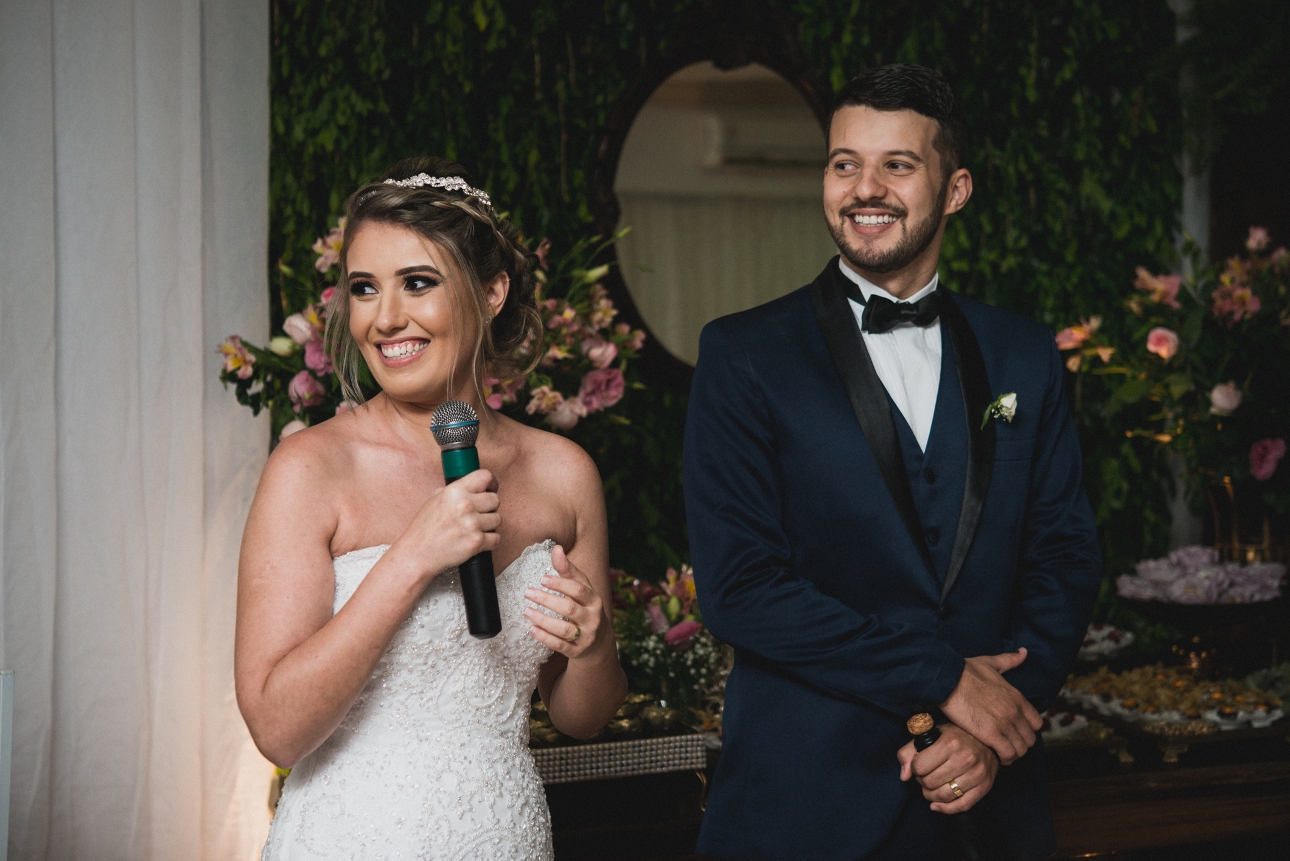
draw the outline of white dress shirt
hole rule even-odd
[[[877,334],[862,331],[862,337],[879,378],[910,427],[921,449],[925,451],[933,420],[939,387],[942,355],[942,337],[938,321],[924,327],[902,322],[888,332]],[[937,289],[938,275],[934,275],[927,285],[906,300],[901,300],[868,281],[845,265],[839,257],[838,265],[844,276],[858,285],[866,301],[875,293],[893,301],[915,302]],[[861,324],[864,306],[853,300],[849,300],[857,325]]]

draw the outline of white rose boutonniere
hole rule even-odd
[[[985,428],[991,418],[1001,418],[1010,423],[1015,415],[1017,404],[1017,397],[1015,392],[998,395],[987,407],[982,418],[981,429]]]

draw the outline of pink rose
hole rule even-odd
[[[283,325],[284,332],[297,344],[302,346],[317,338],[318,331],[310,321],[301,313],[296,313],[287,317]]]
[[[329,305],[331,302],[337,288],[334,286],[329,286],[322,291],[320,300],[324,306]]]
[[[1166,361],[1170,359],[1177,353],[1179,345],[1179,339],[1176,333],[1166,327],[1155,327],[1148,333],[1147,342],[1147,350],[1159,356]]]
[[[1286,445],[1283,438],[1271,438],[1255,442],[1251,448],[1249,457],[1251,474],[1257,481],[1265,481],[1271,478],[1276,471],[1279,460],[1286,454]]]
[[[614,368],[607,368],[592,371],[585,376],[581,384],[578,397],[589,412],[594,412],[614,406],[622,399],[625,389],[625,381],[621,372]]]
[[[1233,380],[1229,382],[1215,385],[1210,393],[1211,403],[1211,414],[1223,416],[1231,415],[1240,405],[1244,396]]]
[[[282,440],[293,434],[305,429],[307,427],[303,421],[297,420],[293,420],[285,425],[280,432],[279,439]]]
[[[324,349],[320,339],[314,339],[305,344],[304,359],[306,366],[317,374],[323,375],[332,373],[333,369],[331,360]]]
[[[618,348],[612,343],[599,338],[593,338],[582,341],[581,348],[595,368],[600,369],[608,367],[618,355]]]
[[[292,378],[288,386],[288,394],[294,408],[298,411],[304,408],[321,403],[324,393],[323,385],[306,370],[302,370]]]
[[[1136,270],[1137,277],[1135,281],[1135,287],[1148,293],[1152,301],[1161,304],[1176,308],[1180,307],[1176,297],[1181,285],[1181,276],[1177,275],[1156,276],[1151,273],[1143,267],[1139,266]]]
[[[656,633],[663,633],[668,630],[670,624],[667,619],[660,605],[656,603],[650,603],[647,608],[647,612],[649,616],[652,630]]]
[[[1264,250],[1267,246],[1269,242],[1269,234],[1265,227],[1250,226],[1248,235],[1245,245],[1248,250],[1252,252],[1256,252]]]
[[[587,409],[581,400],[576,397],[564,400],[548,414],[547,420],[551,425],[559,430],[566,431],[570,430],[577,424],[578,420],[587,414]]]
[[[684,621],[679,623],[666,632],[664,639],[668,646],[678,650],[684,650],[691,645],[695,637],[703,628],[702,624],[696,621]]]

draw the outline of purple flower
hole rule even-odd
[[[328,356],[320,340],[314,339],[305,344],[305,355],[304,360],[307,367],[319,375],[331,374],[333,369],[331,360]]]
[[[1286,445],[1283,438],[1270,438],[1255,442],[1250,449],[1249,462],[1251,475],[1258,481],[1265,481],[1271,478],[1276,471],[1279,460],[1286,454]]]
[[[578,396],[589,413],[612,407],[620,401],[625,391],[625,381],[621,372],[615,368],[606,368],[589,372],[582,382]]]
[[[666,632],[664,639],[669,646],[678,650],[683,650],[689,647],[693,642],[695,637],[703,628],[702,623],[695,621],[684,621],[679,623]]]
[[[322,402],[324,393],[323,385],[306,370],[302,370],[291,380],[288,386],[288,394],[294,408],[297,412],[305,408]]]
[[[661,606],[656,603],[650,603],[647,608],[647,612],[649,616],[652,630],[656,633],[662,633],[668,630],[670,624],[667,619]]]

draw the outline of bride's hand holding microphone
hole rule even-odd
[[[501,525],[496,479],[488,470],[478,469],[434,492],[396,543],[399,550],[407,553],[409,558],[421,560],[422,575],[427,583],[439,574],[464,562],[481,552],[494,550],[500,542],[498,531]]]
[[[612,626],[608,625],[603,601],[593,587],[588,577],[569,560],[562,547],[557,545],[552,551],[552,563],[555,573],[545,575],[540,582],[543,588],[529,588],[524,595],[528,601],[539,606],[526,608],[525,615],[531,624],[529,632],[535,639],[571,660],[599,658],[607,654],[617,661]],[[559,616],[553,616],[539,608],[544,608]]]

